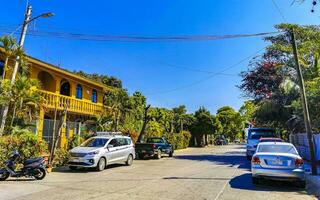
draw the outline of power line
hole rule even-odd
[[[272,0],[272,2],[277,11],[278,11],[284,22],[287,22],[286,18],[280,8],[276,2],[276,0]]]
[[[146,93],[146,95],[151,95],[164,94],[173,92],[184,89],[188,88],[201,83],[210,79],[216,76],[220,75],[229,70],[237,66],[247,60],[254,57],[260,52],[264,50],[266,48],[261,48],[263,49],[260,49],[253,54],[242,59],[234,64],[231,65],[218,72],[216,72],[205,78],[191,83],[186,85],[171,89],[157,92],[150,93]]]
[[[272,35],[282,33],[280,32],[267,32],[248,34],[241,34],[219,35],[185,35],[163,36],[144,36],[122,35],[97,35],[77,33],[59,32],[40,31],[36,30],[32,30],[27,33],[31,36],[42,37],[49,37],[62,38],[76,40],[84,40],[102,42],[177,42],[184,41],[182,42],[189,41],[210,41],[227,39],[244,38],[256,37]],[[15,30],[11,28],[0,26],[0,31],[7,33]]]

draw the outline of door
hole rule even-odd
[[[124,138],[117,138],[118,143],[119,145],[118,154],[119,158],[118,160],[119,162],[123,162],[126,161],[129,154],[129,145],[127,144],[127,140]]]
[[[112,139],[107,146],[108,148],[107,154],[107,158],[108,160],[107,159],[108,164],[116,162],[117,158],[118,150],[118,143],[116,139]],[[112,147],[109,146],[113,145],[112,146]]]

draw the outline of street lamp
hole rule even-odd
[[[39,18],[47,18],[53,16],[54,16],[54,14],[50,12],[41,14],[31,19],[32,7],[30,4],[27,8],[25,15],[25,18],[22,27],[22,31],[20,37],[19,43],[19,47],[22,47],[24,43],[25,37],[27,32],[28,24],[35,20]],[[3,132],[5,125],[6,120],[9,108],[9,106],[7,105],[3,107],[2,113],[2,117],[0,125],[0,132]],[[19,61],[18,63],[19,57],[17,55],[11,78],[10,84],[13,85],[15,81],[16,76],[19,66]]]
[[[32,7],[30,4],[27,8],[24,21],[22,27],[22,31],[20,37],[19,43],[19,47],[22,47],[24,44],[25,38],[27,31],[28,25],[33,21],[39,18],[46,18],[54,16],[54,13],[50,12],[41,14],[31,19]],[[18,69],[19,65],[20,64],[16,61],[14,67],[11,79],[11,85],[14,83]],[[18,56],[16,60],[20,60],[19,59]]]

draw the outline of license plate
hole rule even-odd
[[[272,160],[271,164],[272,162],[272,165],[283,165],[283,161],[279,160]]]

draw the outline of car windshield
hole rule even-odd
[[[262,137],[276,137],[276,133],[272,130],[267,129],[263,130],[265,129],[260,129],[258,130],[254,130],[250,131],[249,135],[249,139],[260,139]]]
[[[147,138],[147,143],[163,143],[163,140],[160,138],[149,138],[148,140]]]
[[[80,145],[82,147],[104,147],[108,140],[107,138],[91,138],[87,140]]]
[[[287,153],[296,154],[296,155],[298,154],[294,146],[292,145],[282,145],[276,144],[274,145],[259,145],[259,147],[257,151],[257,152],[266,153]]]

